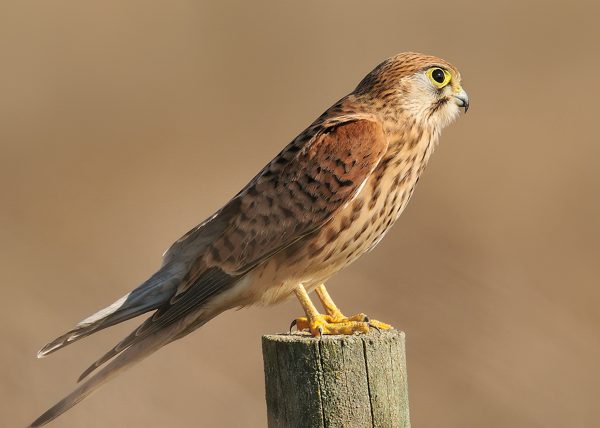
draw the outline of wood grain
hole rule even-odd
[[[262,342],[265,373],[266,394],[269,428],[278,428],[389,427],[410,428],[404,333],[397,330],[381,332],[373,331],[366,335],[348,336],[326,336],[320,339],[302,333],[263,336]]]

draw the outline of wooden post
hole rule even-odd
[[[262,340],[269,428],[341,428],[410,427],[404,333],[397,330],[373,331],[365,335],[312,337],[307,333],[284,334],[263,336]]]

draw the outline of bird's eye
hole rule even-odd
[[[448,84],[451,80],[451,76],[449,72],[441,68],[437,67],[433,67],[428,69],[426,73],[432,83],[438,88],[442,88]]]

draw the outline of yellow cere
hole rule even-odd
[[[445,87],[451,80],[451,74],[446,70],[442,68],[438,67],[432,67],[427,70],[426,74],[430,80],[436,87],[441,88]]]

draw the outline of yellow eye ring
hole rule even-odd
[[[444,87],[450,82],[451,78],[451,74],[446,70],[439,67],[432,67],[427,70],[426,74],[430,80],[436,87],[440,89]]]

